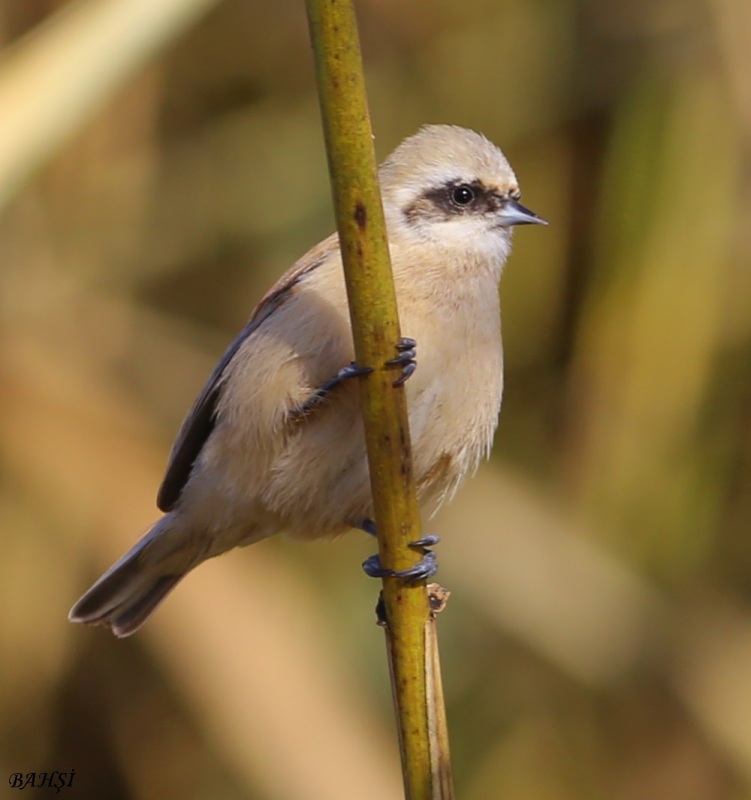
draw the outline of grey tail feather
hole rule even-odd
[[[135,632],[148,618],[183,577],[185,573],[161,575],[145,567],[141,559],[144,548],[152,539],[158,528],[158,524],[103,575],[96,582],[75,604],[69,614],[69,621],[91,624],[104,624],[110,627],[117,637],[126,637]]]

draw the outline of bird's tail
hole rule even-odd
[[[91,624],[103,624],[109,626],[117,637],[126,637],[135,632],[148,618],[189,570],[167,572],[158,570],[159,564],[144,558],[145,551],[163,531],[164,526],[168,519],[168,515],[155,524],[149,532],[127,553],[96,581],[92,587],[78,600],[69,613],[69,621]]]

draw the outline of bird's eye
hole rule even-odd
[[[458,205],[465,206],[473,202],[476,196],[475,190],[470,185],[463,184],[453,188],[451,195],[453,202]]]

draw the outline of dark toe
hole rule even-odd
[[[373,578],[381,578],[395,575],[393,570],[384,569],[381,565],[379,555],[376,554],[366,559],[362,564],[362,568],[366,575]]]
[[[371,556],[363,562],[362,567],[365,573],[370,577],[379,578],[392,577],[411,582],[427,579],[436,574],[438,570],[436,554],[431,551],[427,551],[418,563],[404,570],[398,571],[382,568],[378,555]]]
[[[415,371],[417,366],[415,362],[411,362],[402,367],[402,373],[400,377],[393,381],[392,386],[395,388],[402,386],[406,381]]]
[[[409,568],[399,572],[395,572],[393,576],[410,582],[414,582],[430,578],[436,574],[438,570],[437,559],[436,554],[431,551],[427,551],[418,563]]]
[[[424,536],[408,545],[411,548],[416,549],[434,546],[440,542],[440,536],[432,534]]]

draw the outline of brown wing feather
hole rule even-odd
[[[224,372],[242,345],[291,294],[298,283],[323,263],[337,249],[337,237],[333,234],[310,251],[270,289],[255,308],[248,323],[227,349],[194,402],[182,425],[172,448],[165,474],[157,496],[158,509],[166,513],[175,506],[192,471],[193,465],[214,427],[217,402],[221,392]]]

